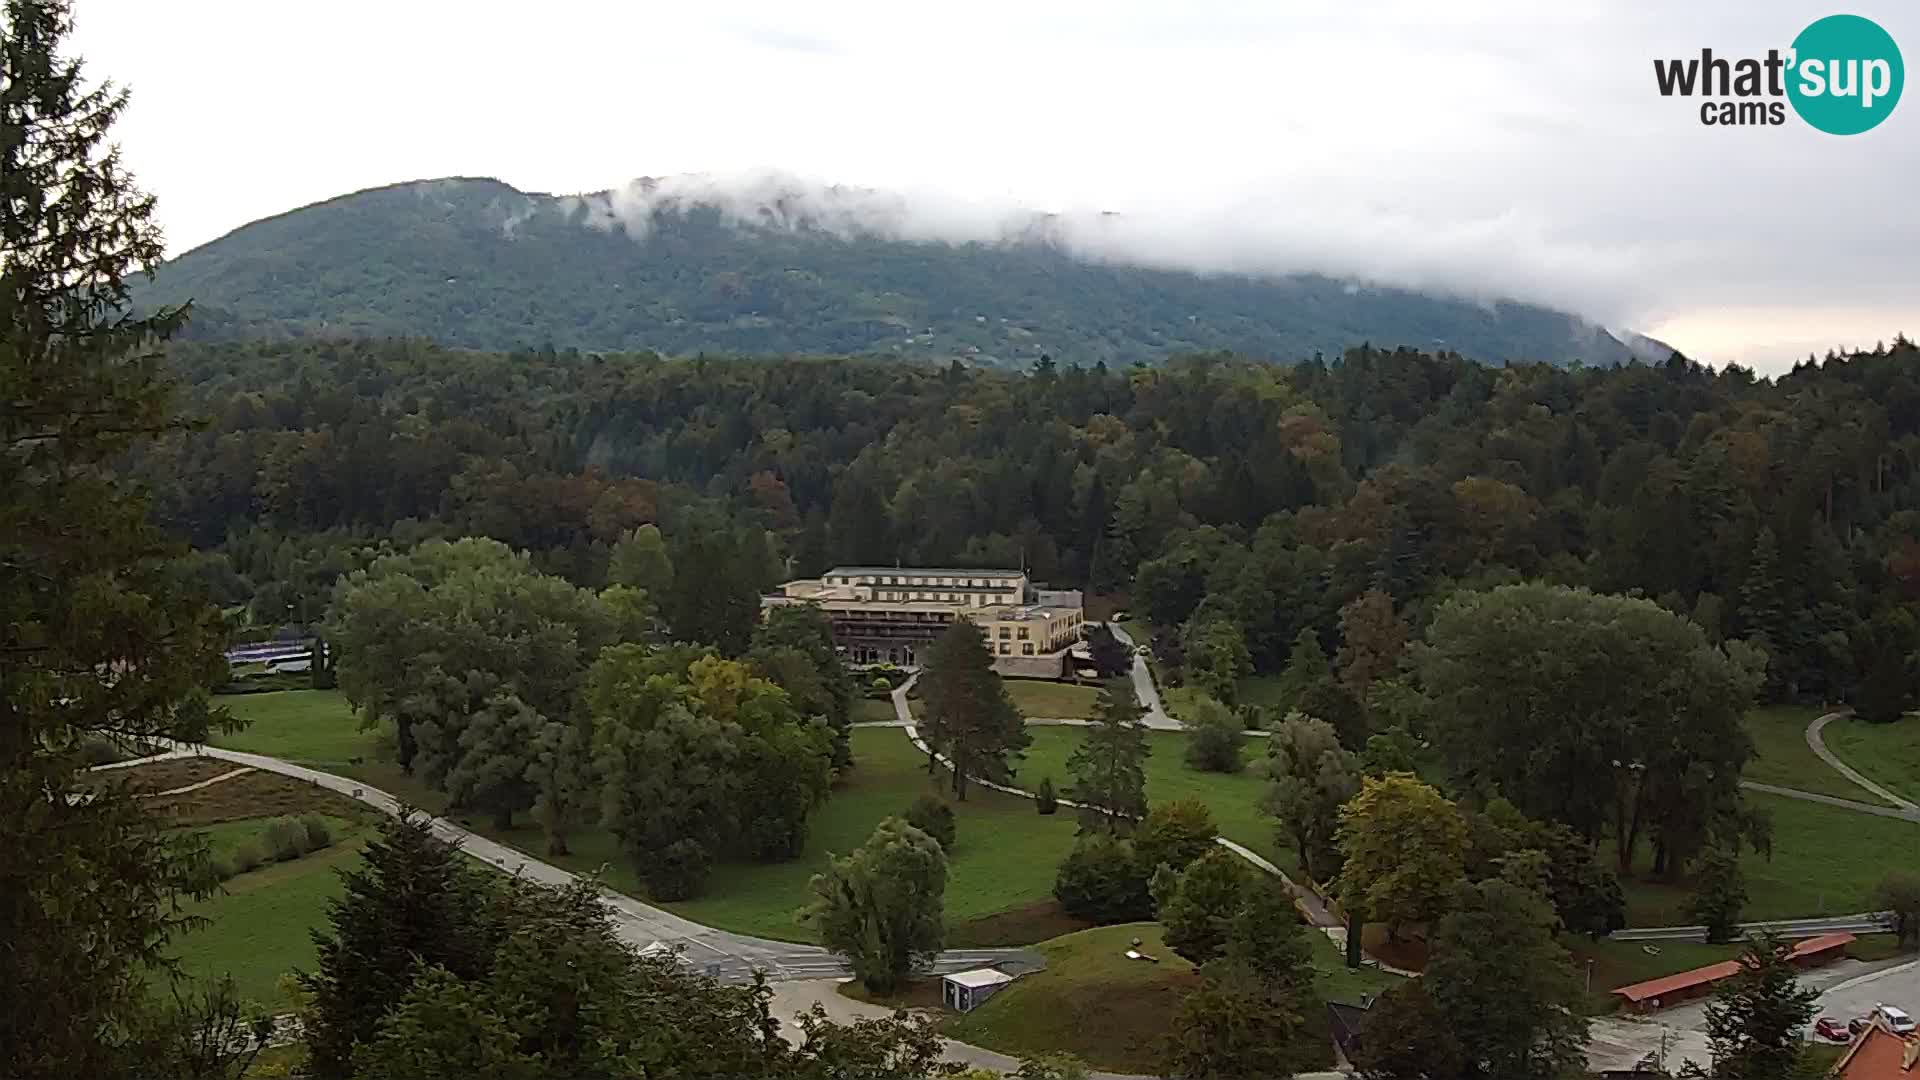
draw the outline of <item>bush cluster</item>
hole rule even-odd
[[[216,855],[212,861],[212,867],[218,879],[224,881],[257,868],[266,863],[289,861],[330,845],[333,838],[325,820],[313,813],[298,818],[280,817],[272,819],[258,837],[240,844],[223,856]]]

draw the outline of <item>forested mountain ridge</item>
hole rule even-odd
[[[321,613],[333,580],[371,543],[403,547],[424,536],[488,535],[531,552],[540,568],[597,586],[615,540],[639,524],[659,522],[682,561],[717,567],[689,579],[688,618],[715,605],[714,589],[754,590],[837,562],[1030,566],[1038,579],[1134,591],[1137,604],[1164,626],[1226,622],[1255,670],[1278,671],[1306,629],[1332,650],[1343,606],[1370,589],[1384,591],[1418,634],[1430,610],[1458,588],[1529,578],[1648,596],[1700,623],[1714,639],[1748,639],[1770,652],[1771,696],[1842,698],[1880,654],[1906,648],[1920,604],[1920,356],[1911,344],[1805,365],[1774,381],[1685,363],[1567,371],[1543,365],[1493,369],[1455,357],[1355,349],[1335,363],[1282,367],[1224,357],[1187,357],[1153,370],[1044,365],[1027,374],[828,358],[769,361],[471,353],[409,341],[177,345],[170,360],[206,429],[174,438],[140,463],[165,518],[211,555],[226,603],[270,589],[260,614]]]
[[[587,224],[595,199],[526,194],[496,180],[454,178],[401,184],[349,194],[252,223],[169,261],[138,295],[144,303],[195,301],[199,312],[190,333],[203,338],[406,336],[483,350],[550,346],[605,351],[648,349],[665,354],[866,354],[1022,368],[1045,353],[1063,362],[1130,364],[1185,352],[1222,350],[1287,363],[1363,343],[1455,351],[1483,362],[1615,363],[1665,359],[1666,346],[1633,334],[1626,342],[1575,316],[1520,302],[1479,303],[1302,274],[1285,277],[1207,275],[1082,260],[1053,241],[1044,216],[992,243],[909,242],[797,220],[773,204],[762,209],[771,226],[742,226],[708,204],[652,210],[647,235],[637,239],[620,224]]]

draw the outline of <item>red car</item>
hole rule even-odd
[[[1814,1024],[1814,1032],[1818,1037],[1832,1041],[1845,1042],[1851,1039],[1847,1024],[1833,1017],[1822,1017]]]

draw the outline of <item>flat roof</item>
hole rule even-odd
[[[1737,974],[1742,966],[1739,960],[1730,960],[1614,989],[1610,992],[1636,1004],[1680,991],[1714,983]],[[1839,933],[1819,936],[1794,943],[1790,951],[1790,959],[1802,959],[1843,947],[1856,939],[1851,933]]]
[[[827,571],[824,576],[871,574],[909,575],[913,576],[932,575],[1018,576],[1026,576],[1024,571],[1013,569],[889,567],[860,566],[840,566]]]
[[[945,975],[943,979],[964,987],[973,988],[1002,985],[1014,981],[1013,976],[992,968],[982,968]]]

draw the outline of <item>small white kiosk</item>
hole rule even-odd
[[[982,968],[947,975],[943,977],[943,1001],[946,1006],[962,1013],[968,1012],[982,1003],[1004,986],[1014,981],[1014,977],[1003,972],[990,968]]]

